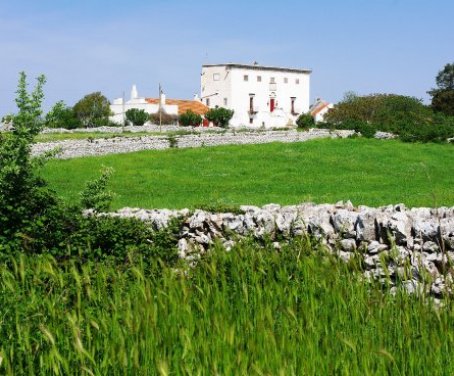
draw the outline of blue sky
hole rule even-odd
[[[19,72],[23,70],[29,75],[30,81],[40,73],[45,73],[47,80],[45,109],[60,99],[71,105],[90,92],[101,91],[110,99],[121,96],[124,90],[128,96],[132,84],[137,83],[140,95],[156,96],[160,81],[168,97],[191,98],[199,89],[200,70],[203,63],[237,62],[307,68],[312,68],[311,98],[321,97],[333,101],[339,101],[347,90],[362,94],[380,92],[404,94],[428,100],[426,91],[433,87],[435,74],[448,62],[454,62],[454,0],[381,0],[267,1],[143,0],[53,0],[0,0],[0,115],[15,110],[14,97]]]

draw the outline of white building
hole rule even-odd
[[[310,111],[310,112],[316,123],[323,122],[326,114],[328,113],[330,109],[334,108],[333,104],[318,98],[315,103],[311,106]]]
[[[118,98],[114,100],[110,107],[113,114],[110,119],[114,122],[118,124],[123,124],[125,121],[125,115],[126,111],[133,108],[146,110],[145,111],[150,114],[158,113],[160,108],[166,113],[170,115],[178,115],[179,110],[178,105],[174,104],[168,104],[165,95],[161,92],[161,98],[157,101],[152,103],[144,97],[139,97],[136,85],[133,85],[131,92],[130,99],[126,101],[123,100],[123,98]]]
[[[225,64],[203,65],[201,77],[201,99],[209,108],[222,107],[234,110],[234,115],[230,123],[231,126],[282,127],[293,123],[300,114],[309,112],[310,78],[311,70],[262,66],[255,63],[253,65],[235,64]]]

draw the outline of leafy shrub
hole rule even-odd
[[[172,115],[168,114],[164,111],[161,111],[161,115],[160,117],[159,112],[157,113],[150,114],[150,121],[154,124],[160,124],[160,120],[162,125],[172,125],[177,124],[178,120],[178,115]]]
[[[60,128],[73,129],[81,127],[82,125],[81,121],[77,117],[74,111],[71,107],[66,106],[63,101],[58,101],[46,115],[44,122],[44,125],[49,128]]]
[[[131,108],[126,111],[125,115],[128,122],[135,126],[142,126],[147,122],[149,118],[149,114],[144,110],[143,109]]]
[[[390,132],[400,136],[403,141],[436,142],[442,142],[449,138],[454,136],[454,124],[453,117],[445,116],[441,114],[434,113],[430,107],[426,106],[419,100],[415,98],[397,95],[378,94],[361,97],[350,94],[341,102],[328,112],[325,119],[331,125],[323,124],[318,124],[319,127],[324,127],[342,129],[353,129],[367,137],[372,137],[376,131]]]
[[[202,119],[201,115],[197,114],[190,110],[187,111],[179,116],[179,124],[183,126],[198,126],[202,123]]]
[[[79,203],[67,205],[48,187],[47,183],[39,174],[40,168],[47,158],[32,158],[31,153],[31,145],[43,126],[40,116],[43,97],[44,76],[39,77],[36,87],[31,94],[27,92],[26,75],[21,72],[16,102],[19,109],[18,114],[12,117],[13,131],[8,133],[0,133],[0,258],[4,259],[9,254],[23,253],[36,254],[51,253],[59,259],[82,255],[84,259],[98,260],[108,258],[124,263],[127,253],[133,251],[141,258],[162,257],[169,262],[176,259],[176,237],[177,225],[160,232],[153,231],[144,223],[138,220],[126,219],[95,214],[99,211],[108,211],[113,194],[106,189],[112,170],[106,169],[99,178],[87,184]],[[86,217],[82,212],[83,208],[91,208],[95,210],[94,215]]]
[[[307,113],[308,114],[302,114],[297,118],[296,123],[298,128],[301,129],[309,129],[314,127],[315,125],[315,121],[311,114]]]
[[[85,189],[81,193],[81,203],[83,208],[90,209],[94,209],[96,212],[107,211],[109,210],[113,197],[113,193],[107,190],[107,186],[111,175],[112,175],[112,169],[104,169],[100,177],[93,181],[87,182]]]
[[[108,99],[98,91],[93,93],[89,94],[77,102],[73,108],[74,112],[77,117],[85,127],[93,127],[106,126],[110,124],[109,117],[111,113],[110,108],[110,103]]]
[[[222,107],[218,107],[216,108],[211,109],[205,114],[205,118],[209,121],[212,122],[215,126],[224,128],[228,127],[229,123],[229,122],[232,118],[234,114],[234,111]]]

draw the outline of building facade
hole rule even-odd
[[[191,111],[203,116],[205,115],[209,108],[200,101],[198,97],[191,100],[167,99],[165,94],[162,91],[159,98],[148,98],[139,96],[136,85],[133,85],[131,91],[130,99],[125,101],[121,98],[114,99],[110,107],[112,115],[111,115],[110,120],[118,124],[124,124],[126,119],[125,115],[127,110],[132,109],[139,109],[143,110],[149,114],[157,114],[161,111],[176,118],[187,111]]]
[[[223,107],[234,110],[234,115],[229,125],[235,127],[241,126],[264,127],[268,128],[275,127],[283,127],[294,123],[298,116],[309,111],[310,79],[311,70],[262,66],[255,63],[251,65],[237,64],[225,64],[203,65],[201,76],[201,101],[210,108]]]

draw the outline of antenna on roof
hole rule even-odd
[[[254,61],[253,64],[255,66],[259,65],[260,64],[256,61]]]

